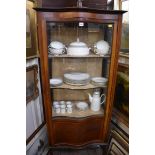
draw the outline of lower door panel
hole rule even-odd
[[[103,117],[93,117],[88,118],[75,120],[71,119],[56,119],[52,121],[54,134],[54,145],[66,145],[81,145],[97,141],[102,141],[101,137],[100,139],[102,133],[101,133],[103,129]]]

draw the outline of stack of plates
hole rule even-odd
[[[87,73],[75,72],[71,72],[69,73],[65,73],[64,76],[64,82],[71,85],[87,85],[90,81],[90,75]]]
[[[107,83],[108,79],[103,77],[94,77],[91,79],[91,83],[96,86],[103,86],[107,85]]]

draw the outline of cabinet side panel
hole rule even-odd
[[[120,15],[117,22],[115,22],[114,27],[114,33],[113,40],[111,61],[110,68],[109,81],[108,86],[108,90],[107,103],[105,109],[105,116],[104,129],[105,127],[103,134],[103,139],[108,140],[109,132],[110,123],[112,114],[113,103],[114,97],[115,88],[116,82],[117,72],[118,60],[120,45],[121,31],[122,19],[122,15]]]
[[[51,120],[52,113],[51,109],[50,96],[49,77],[48,76],[48,52],[45,51],[49,51],[47,49],[47,44],[46,27],[46,22],[44,18],[43,14],[38,12],[37,14],[38,24],[38,29],[39,45],[40,57],[41,71],[41,75],[43,90],[43,97],[45,109],[45,114],[47,126],[48,134],[49,143],[51,146],[53,142],[52,133],[54,133],[50,131],[52,131]]]

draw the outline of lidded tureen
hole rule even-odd
[[[80,39],[78,37],[76,42],[74,42],[70,43],[69,47],[67,49],[67,53],[68,55],[77,56],[84,56],[89,55],[89,52],[90,48],[88,48],[87,44],[78,40]]]
[[[100,55],[104,55],[108,54],[110,46],[109,46],[108,42],[104,41],[105,40],[101,40],[97,42],[94,44],[94,51],[95,53]]]
[[[48,48],[49,52],[49,54],[59,55],[64,53],[66,48],[64,44],[58,41],[53,41],[49,44]]]

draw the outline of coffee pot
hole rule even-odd
[[[103,104],[105,102],[106,98],[105,94],[102,94],[100,97],[100,91],[94,91],[93,96],[91,96],[88,92],[89,98],[90,104],[91,102],[90,109],[93,111],[99,111],[101,106],[101,104]],[[101,103],[101,98],[104,97],[104,99]]]

